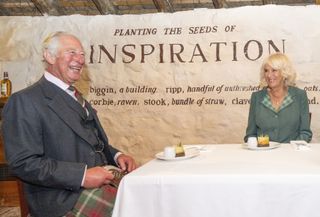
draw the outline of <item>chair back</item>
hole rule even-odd
[[[20,209],[21,213],[21,217],[28,217],[29,215],[29,211],[25,195],[23,186],[23,182],[19,179],[17,178],[18,189],[19,195]]]

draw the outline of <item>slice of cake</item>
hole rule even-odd
[[[260,147],[269,147],[270,143],[269,145],[269,136],[267,135],[260,135],[262,136],[258,136],[258,142],[257,146]]]
[[[175,146],[175,149],[176,155],[174,156],[179,157],[184,157],[185,156],[185,152],[183,147],[181,143],[181,141],[179,144]]]

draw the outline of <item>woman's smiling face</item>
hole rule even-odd
[[[272,89],[275,88],[283,87],[284,85],[284,77],[282,76],[280,71],[276,69],[274,69],[268,64],[267,63],[264,67],[264,77],[268,85],[268,87]]]

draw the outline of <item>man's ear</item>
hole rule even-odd
[[[47,62],[52,65],[53,64],[54,64],[56,60],[56,56],[52,54],[47,50],[45,50],[43,56],[46,61]]]

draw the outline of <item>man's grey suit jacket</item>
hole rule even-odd
[[[26,194],[32,216],[38,217],[49,217],[62,216],[74,206],[82,190],[81,184],[86,164],[88,168],[96,166],[96,154],[94,150],[94,139],[87,129],[82,125],[85,118],[85,113],[83,109],[74,99],[54,84],[42,77],[38,82],[31,86],[12,95],[9,99],[3,111],[3,131],[7,161],[15,174],[23,180]],[[115,165],[114,156],[119,151],[109,145],[107,137],[103,129],[93,108],[86,101],[86,106],[88,110],[93,116],[97,126],[101,139],[105,143],[104,153],[109,164]]]

